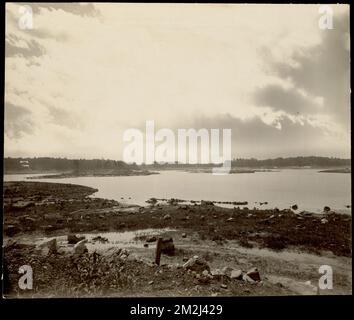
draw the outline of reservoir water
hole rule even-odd
[[[152,197],[159,198],[175,198],[187,200],[241,201],[248,201],[248,207],[269,208],[277,207],[281,209],[288,208],[292,205],[297,204],[300,210],[306,210],[314,212],[322,212],[324,205],[342,212],[350,213],[352,209],[346,207],[351,204],[351,179],[350,174],[340,173],[320,173],[314,169],[285,169],[279,171],[232,174],[226,175],[213,175],[209,173],[194,173],[179,171],[161,171],[160,174],[144,176],[89,177],[66,178],[60,179],[38,179],[38,181],[78,184],[96,188],[100,190],[93,196],[111,199],[130,204],[146,205],[145,201]],[[18,181],[25,180],[30,175],[4,175],[4,181]],[[260,206],[259,202],[268,202],[268,204]],[[37,181],[37,179],[31,179],[30,181]]]

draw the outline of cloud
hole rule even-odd
[[[17,56],[27,58],[35,57],[39,57],[45,54],[45,48],[41,45],[34,39],[30,40],[26,40],[22,38],[22,39],[14,34],[10,34],[6,36],[5,53],[6,57],[10,57]]]
[[[47,10],[51,11],[56,10],[62,10],[69,13],[82,16],[85,17],[96,17],[100,14],[99,10],[95,8],[94,4],[90,3],[83,4],[81,3],[31,3],[30,5],[31,9],[32,7],[33,13],[42,13],[42,11],[46,9]],[[25,3],[23,3],[27,5],[29,4]]]
[[[65,109],[53,106],[49,107],[48,106],[49,115],[50,113],[52,123],[56,124],[60,126],[66,127],[70,129],[74,129],[82,127],[82,125],[79,117],[73,112],[69,112]]]
[[[232,130],[232,151],[233,157],[252,157],[265,158],[275,156],[318,155],[334,156],[339,155],[345,158],[349,156],[347,145],[348,142],[343,140],[342,136],[333,136],[324,126],[317,126],[305,119],[299,120],[283,115],[278,118],[273,124],[266,124],[261,117],[257,116],[246,119],[240,119],[228,114],[220,114],[213,117],[208,117],[201,115],[193,119],[188,125],[194,128],[223,128]]]
[[[34,132],[34,124],[31,118],[31,112],[23,107],[15,105],[11,103],[7,102],[5,105],[5,133],[8,137],[12,139],[16,139],[20,138],[25,134],[30,134]]]
[[[261,150],[273,157],[293,149],[301,153],[311,149],[306,143],[313,143],[313,151],[340,155],[351,149],[348,143],[349,129],[344,139],[340,140],[331,129],[337,126],[334,117],[339,110],[329,107],[329,95],[335,101],[341,94],[336,94],[342,87],[333,80],[327,82],[339,88],[315,88],[321,84],[309,79],[319,74],[318,68],[330,68],[322,65],[324,55],[330,55],[322,47],[332,46],[339,33],[337,20],[333,30],[320,31],[317,26],[318,6],[264,6],[259,11],[256,6],[240,5],[173,6],[158,4],[88,4],[33,4],[34,30],[22,30],[18,28],[19,4],[6,4],[6,100],[13,105],[26,107],[30,112],[24,118],[34,123],[35,132],[31,135],[19,129],[22,138],[15,140],[6,135],[5,153],[9,155],[58,155],[78,157],[106,157],[119,159],[122,148],[122,131],[127,127],[134,127],[150,119],[164,127],[194,128],[199,114],[202,125],[208,118],[210,127],[216,128],[220,125],[233,127],[236,155],[262,156]],[[266,61],[271,72],[264,71],[264,52],[261,48],[269,48],[273,59]],[[340,69],[332,56],[330,67],[336,69],[336,80],[345,68]],[[97,19],[94,12],[99,10]],[[349,114],[343,111],[344,118]]]
[[[254,96],[255,102],[258,105],[271,107],[276,111],[281,110],[291,114],[297,114],[306,113],[304,114],[314,113],[319,111],[319,104],[315,102],[315,100],[308,96],[303,92],[295,88],[284,88],[283,86],[274,84],[270,84],[256,91]]]
[[[291,82],[298,89],[302,90],[310,95],[323,98],[323,106],[322,113],[330,115],[334,120],[339,122],[346,130],[349,126],[350,122],[350,63],[349,40],[349,11],[338,15],[334,15],[334,22],[332,30],[321,30],[321,40],[318,44],[308,48],[297,49],[291,57],[293,64],[273,61],[271,65],[271,70],[276,76],[280,77],[285,81]],[[272,86],[269,86],[264,88],[257,94],[259,98],[263,98],[270,103],[272,107],[276,108],[282,107],[283,111],[290,111],[294,109],[300,109],[304,112],[312,113],[312,110],[305,101],[294,98],[297,94],[293,91],[286,94],[280,94],[281,88]],[[275,96],[269,95],[272,91]],[[298,103],[297,107],[292,103]],[[289,110],[289,101],[291,110]]]

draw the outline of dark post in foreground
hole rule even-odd
[[[156,248],[155,262],[158,266],[160,265],[160,261],[162,245],[162,239],[160,236],[157,241]]]

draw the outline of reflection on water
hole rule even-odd
[[[315,169],[286,169],[275,172],[261,172],[223,175],[219,176],[208,173],[193,173],[177,171],[162,171],[159,175],[137,176],[102,177],[85,177],[58,179],[41,179],[40,181],[79,184],[89,186],[100,190],[93,196],[117,200],[121,202],[142,205],[146,205],[145,201],[152,197],[161,198],[174,198],[190,200],[239,201],[248,201],[248,207],[271,208],[277,207],[281,209],[288,208],[292,205],[297,204],[300,211],[305,210],[316,212],[321,212],[324,206],[328,206],[334,209],[348,212],[347,205],[351,205],[351,198],[350,191],[351,187],[350,174],[336,173],[320,173]],[[25,175],[5,175],[4,180],[25,180]],[[268,204],[260,206],[259,202],[268,202]]]

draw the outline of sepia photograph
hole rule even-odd
[[[189,297],[255,297],[352,295],[351,117],[349,4],[113,3],[6,2],[5,7],[3,172],[2,299],[64,298]],[[129,311],[131,315],[204,315],[222,315],[222,304],[178,306],[173,309],[137,305]]]

